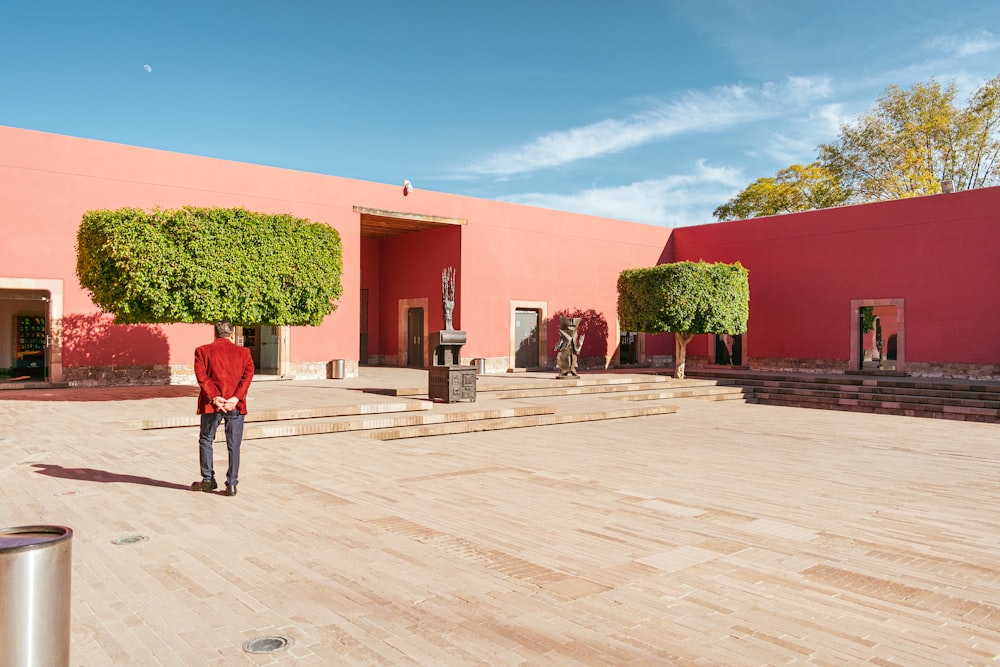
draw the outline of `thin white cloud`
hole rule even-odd
[[[670,227],[679,227],[713,222],[711,211],[745,184],[745,178],[740,170],[726,167],[712,167],[700,161],[692,173],[640,181],[628,185],[602,188],[594,187],[569,194],[558,194],[533,192],[507,196],[504,200],[526,205]]]
[[[769,139],[752,155],[765,156],[782,164],[807,163],[816,160],[818,145],[832,142],[838,135],[841,125],[853,121],[852,117],[845,113],[843,105],[838,103],[820,105],[800,117],[790,119],[779,128],[770,133]]]
[[[716,88],[707,92],[691,91],[672,101],[622,119],[609,119],[581,127],[546,134],[522,146],[499,152],[467,167],[464,172],[482,175],[509,175],[557,167],[578,161],[621,151],[685,134],[721,131],[739,125],[782,116],[803,105],[830,95],[829,81],[824,78],[790,77],[780,84],[769,83],[757,88],[734,86]]]
[[[961,58],[989,52],[1000,48],[1000,38],[985,30],[971,36],[961,37],[952,35],[936,37],[927,43],[928,47],[935,50],[942,51],[947,55]]]

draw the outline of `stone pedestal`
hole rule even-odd
[[[429,335],[430,346],[433,351],[432,360],[432,366],[456,366],[460,365],[459,354],[460,350],[467,340],[467,333],[462,330],[445,330],[433,332]]]
[[[476,368],[472,366],[443,366],[438,365],[429,367],[429,376],[428,397],[432,400],[437,400],[449,403],[457,402],[461,400],[468,400],[475,403],[476,397]]]

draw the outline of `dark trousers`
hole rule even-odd
[[[235,409],[235,411],[224,413],[201,414],[199,445],[199,455],[202,480],[214,479],[213,443],[219,425],[224,420],[229,462],[226,477],[226,483],[235,487],[238,483],[238,474],[240,459],[240,448],[243,435],[244,420],[245,416]]]

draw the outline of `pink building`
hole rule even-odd
[[[275,327],[265,322],[241,332],[261,372],[308,378],[329,378],[334,360],[344,360],[347,375],[357,374],[359,363],[426,367],[430,362],[429,334],[442,328],[441,273],[450,266],[457,272],[454,326],[468,333],[461,361],[480,359],[488,372],[554,365],[559,315],[581,316],[587,334],[582,367],[601,368],[630,363],[663,366],[672,364],[672,336],[631,335],[618,329],[616,282],[620,270],[679,260],[740,261],[750,270],[751,299],[749,332],[737,340],[739,362],[750,367],[845,371],[861,368],[874,341],[857,329],[859,307],[878,308],[884,342],[894,333],[892,370],[917,374],[1000,377],[1000,354],[992,343],[1000,337],[1000,315],[991,308],[1000,285],[1000,188],[675,230],[419,190],[405,196],[401,187],[145,149],[0,126],[0,221],[6,241],[0,249],[0,371],[83,385],[137,383],[192,382],[192,350],[212,337],[210,325],[115,325],[95,308],[75,276],[75,235],[85,210],[125,207],[238,206],[257,211],[288,214],[335,226],[343,237],[343,298],[320,327]],[[717,361],[713,337],[700,335],[691,345],[692,365]]]

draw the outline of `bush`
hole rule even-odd
[[[237,325],[319,325],[336,307],[335,301],[341,294],[342,251],[339,232],[332,227],[283,214],[263,214],[240,209],[186,207],[176,210],[123,209],[90,211],[84,215],[77,237],[77,275],[95,303],[122,324],[188,322],[207,323],[227,319]]]

